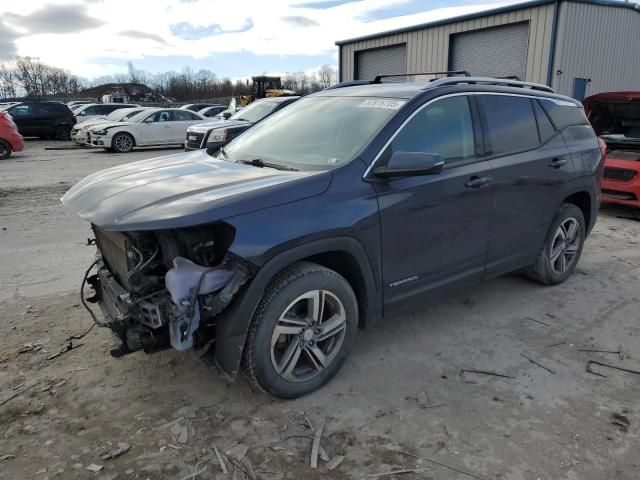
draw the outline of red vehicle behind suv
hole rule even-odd
[[[594,95],[584,100],[585,110],[592,125],[598,136],[606,142],[608,150],[602,183],[602,201],[640,207],[640,92],[613,92]]]
[[[0,160],[8,158],[11,155],[12,151],[21,151],[23,148],[23,139],[18,130],[10,115],[5,112],[0,112]]]

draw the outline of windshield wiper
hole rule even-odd
[[[264,168],[264,167],[271,168],[288,171],[298,171],[298,169],[291,167],[283,165],[273,163],[265,162],[258,158],[250,160],[238,160],[237,163],[241,163],[257,167]]]

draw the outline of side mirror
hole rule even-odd
[[[80,116],[84,116],[86,115],[86,111],[83,111],[77,114]]]
[[[373,174],[378,177],[383,178],[431,175],[439,174],[442,170],[445,162],[442,156],[437,154],[418,152],[408,152],[400,151],[394,153],[386,166],[381,166],[374,169]]]
[[[232,115],[232,113],[230,112],[225,112],[222,114],[225,120],[228,120]]]
[[[153,119],[152,117],[148,117],[142,122],[145,123],[153,123]]]

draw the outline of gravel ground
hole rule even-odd
[[[0,350],[0,479],[193,479],[224,478],[291,479],[342,478],[571,480],[640,479],[640,375],[594,364],[596,375],[584,371],[589,360],[640,371],[640,331],[637,306],[640,293],[640,222],[625,217],[640,217],[634,210],[609,207],[602,210],[597,227],[587,243],[576,274],[564,285],[552,288],[539,286],[513,274],[439,299],[431,299],[360,334],[352,355],[336,378],[322,390],[296,401],[278,401],[251,390],[242,378],[231,384],[202,361],[197,354],[166,351],[150,356],[135,354],[117,360],[108,356],[111,342],[108,331],[96,328],[67,352],[67,338],[90,327],[90,320],[78,301],[78,283],[95,250],[84,245],[90,233],[86,223],[64,213],[58,199],[68,187],[89,173],[121,163],[175,153],[180,150],[145,150],[122,156],[84,149],[44,150],[64,145],[58,142],[27,141],[26,150],[0,163]],[[318,469],[309,468],[314,430],[324,420],[321,445],[330,462],[320,459]],[[581,349],[618,350],[621,345],[624,354],[585,352]],[[493,372],[506,376],[461,372],[461,368]]]

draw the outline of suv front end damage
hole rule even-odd
[[[98,324],[112,330],[117,343],[110,353],[117,357],[140,350],[150,353],[171,347],[181,351],[205,345],[215,338],[216,316],[226,308],[240,288],[254,273],[254,266],[226,250],[233,239],[233,228],[223,223],[218,223],[212,226],[160,231],[125,232],[107,231],[93,225],[98,253],[96,263],[97,273],[84,278],[96,293],[87,300],[99,304],[104,320]]]

